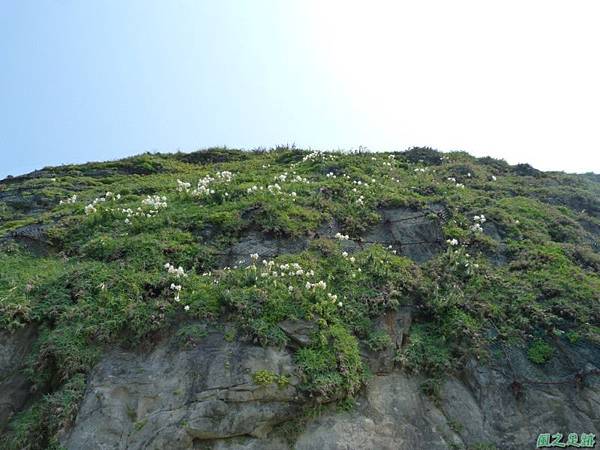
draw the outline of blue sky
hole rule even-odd
[[[0,177],[24,173],[47,165],[110,159],[150,151],[187,151],[215,145],[243,148],[268,147],[286,143],[321,149],[357,148],[360,144],[374,150],[401,150],[418,144],[504,158],[512,163],[528,162],[539,168],[600,172],[600,138],[597,125],[600,117],[600,71],[595,53],[600,34],[593,18],[598,17],[595,2],[504,2],[500,4],[473,1],[441,2],[394,2],[225,0],[221,1],[117,1],[21,0],[0,2]]]

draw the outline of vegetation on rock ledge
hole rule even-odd
[[[296,349],[295,358],[305,393],[321,402],[344,401],[356,395],[369,374],[359,346],[381,351],[392,343],[389,336],[374,327],[379,316],[409,304],[415,312],[409,341],[396,356],[407,370],[426,375],[430,386],[471,357],[486,358],[492,340],[527,347],[532,361],[542,363],[553,357],[551,342],[565,338],[600,342],[600,184],[594,177],[541,172],[459,152],[444,154],[425,148],[396,153],[323,153],[279,148],[268,151],[245,152],[215,148],[190,154],[147,154],[119,161],[50,168],[0,182],[0,328],[10,331],[29,325],[37,327],[39,336],[27,366],[27,373],[41,397],[11,420],[2,448],[49,448],[58,446],[57,434],[73,420],[87,374],[107,348],[114,345],[137,346],[182,323],[203,321],[210,325],[226,322],[235,324],[239,337],[265,345],[285,346],[291,342],[279,325],[283,320],[301,320],[316,324],[309,344]],[[380,221],[382,209],[403,208],[427,211],[441,226],[445,237],[437,243],[442,251],[421,266],[387,243],[361,244],[361,238]],[[231,255],[230,248],[253,233],[273,239],[307,243],[277,256],[255,254]],[[201,340],[205,329],[192,325],[178,334],[186,346]],[[263,374],[256,374],[257,383],[280,382]],[[436,215],[430,205],[443,205],[446,215]],[[337,232],[328,236],[323,225],[334,224]]]

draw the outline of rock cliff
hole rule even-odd
[[[119,161],[50,168],[0,182],[0,448],[15,449],[411,449],[517,450],[535,448],[540,434],[574,433],[588,445],[600,432],[600,186],[597,176],[540,172],[526,165],[511,166],[502,161],[418,148],[403,152],[372,154],[321,153],[282,148],[254,152],[214,149],[187,154],[144,155]]]

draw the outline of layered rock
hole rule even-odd
[[[147,354],[117,350],[106,355],[93,371],[76,421],[71,431],[62,438],[67,449],[243,449],[280,449],[291,448],[304,450],[371,449],[419,450],[458,448],[492,448],[514,450],[533,447],[539,433],[600,433],[600,377],[593,374],[599,370],[600,349],[590,345],[563,345],[564,350],[543,369],[529,362],[521,351],[491,352],[498,357],[487,363],[471,360],[460,374],[450,375],[441,387],[439,398],[433,399],[421,392],[422,377],[408,375],[387,362],[387,369],[372,377],[351,412],[341,412],[333,408],[313,420],[301,420],[304,406],[309,406],[308,399],[300,394],[296,371],[290,354],[286,349],[265,348],[225,339],[222,332],[208,333],[193,349],[182,349],[173,338],[163,341]],[[257,384],[256,374],[262,372],[289,379],[289,384]],[[394,342],[398,343],[406,318],[400,314],[382,321],[393,322]],[[284,324],[289,333],[300,336],[296,345],[301,344],[307,324]],[[302,424],[293,436],[276,425],[287,422]]]
[[[151,353],[139,354],[116,350],[106,355],[90,376],[87,389],[75,424],[71,432],[63,438],[64,446],[70,449],[138,449],[191,448],[194,442],[243,436],[264,437],[275,424],[295,416],[298,409],[297,381],[295,377],[290,354],[281,350],[225,341],[223,333],[211,332],[194,349],[182,349],[173,338],[161,343]],[[273,383],[258,386],[253,380],[253,375],[261,371],[287,378],[288,385]]]

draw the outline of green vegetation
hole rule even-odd
[[[286,387],[289,383],[289,377],[285,375],[279,375],[269,371],[265,370],[260,370],[255,372],[252,377],[255,384],[264,386],[272,384],[277,384],[281,388]]]
[[[44,396],[32,406],[16,416],[11,423],[12,427],[10,436],[1,442],[7,450],[19,450],[24,448],[57,449],[61,448],[57,438],[57,433],[68,426],[74,421],[85,387],[85,377],[81,374],[77,374],[72,377],[53,393]]]
[[[189,325],[184,325],[178,330],[176,334],[179,342],[183,347],[188,348],[192,347],[196,345],[201,342],[203,338],[207,336],[208,334],[206,327],[198,324],[187,324]]]
[[[40,331],[25,372],[42,396],[13,418],[0,445],[4,448],[53,448],[57,434],[75,415],[87,374],[108,347],[137,345],[173,328],[182,346],[199,345],[208,330],[197,323],[227,324],[226,340],[248,339],[263,345],[285,346],[289,339],[278,325],[283,320],[306,320],[316,325],[310,344],[294,351],[302,388],[320,403],[333,401],[349,405],[369,374],[359,351],[361,341],[372,351],[383,351],[391,345],[390,335],[374,328],[376,319],[404,304],[416,307],[408,343],[396,357],[407,370],[425,375],[424,390],[434,396],[445,374],[461,365],[467,357],[484,357],[492,339],[528,346],[530,360],[543,364],[553,353],[549,338],[564,335],[568,342],[600,341],[600,258],[596,244],[600,230],[600,184],[595,177],[539,172],[525,165],[514,166],[489,158],[475,158],[463,152],[441,154],[427,148],[398,153],[311,153],[290,148],[245,152],[222,149],[171,155],[147,154],[119,161],[47,168],[34,175],[0,181],[0,295],[0,329],[11,331],[34,323]],[[384,244],[365,245],[346,255],[344,234],[356,241],[381,220],[382,208],[424,208],[443,231],[442,251],[420,266]],[[290,251],[272,259],[261,255],[228,255],[232,245],[252,235],[290,243]],[[261,371],[253,375],[257,384],[283,383],[276,375]],[[335,237],[322,231],[324,224],[335,224],[342,236]],[[430,205],[442,205],[446,213],[440,219]],[[38,236],[28,227],[41,228]]]
[[[390,347],[392,343],[392,341],[388,333],[382,330],[376,330],[369,335],[366,342],[369,348],[374,351],[382,351]]]
[[[542,364],[550,360],[554,352],[553,348],[547,343],[540,339],[535,339],[532,343],[529,348],[527,354],[529,359],[533,362],[537,364]]]

